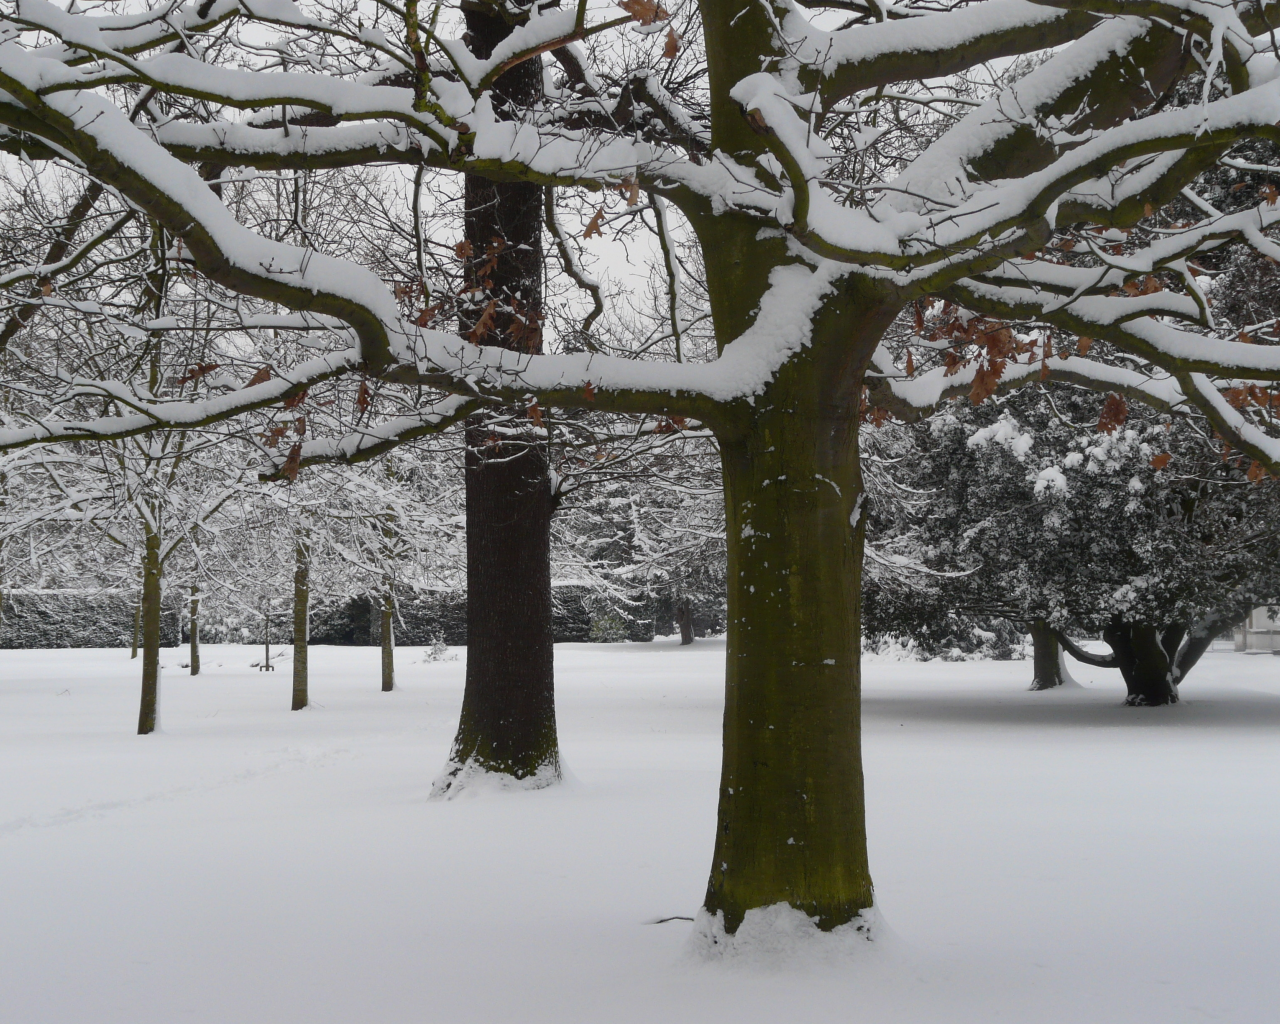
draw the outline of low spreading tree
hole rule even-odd
[[[1280,600],[1280,493],[1277,482],[1228,450],[1200,418],[1153,413],[1076,389],[1054,387],[1027,391],[975,408],[965,399],[937,415],[919,437],[920,451],[910,465],[910,481],[928,499],[906,540],[937,575],[939,603],[1012,618],[1027,625],[1036,644],[1035,689],[1061,683],[1058,645],[1091,665],[1119,668],[1126,682],[1129,705],[1150,706],[1177,702],[1178,688],[1215,637],[1241,622],[1252,608]],[[1071,632],[1101,635],[1111,649],[1109,654],[1092,654],[1070,639]]]

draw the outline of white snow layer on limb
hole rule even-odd
[[[263,383],[198,400],[157,400],[141,395],[131,386],[119,381],[76,379],[70,382],[67,397],[108,397],[135,412],[83,420],[53,419],[0,429],[0,449],[17,447],[52,439],[89,439],[120,438],[147,431],[157,424],[178,427],[195,427],[228,418],[236,413],[274,404],[301,383],[313,383],[354,368],[358,365],[357,354],[352,350],[305,361]]]
[[[970,194],[977,187],[970,179],[969,164],[1015,130],[1019,122],[1033,122],[1037,112],[1077,82],[1085,79],[1114,54],[1122,54],[1150,30],[1150,24],[1142,19],[1121,18],[1105,21],[980,107],[970,112],[911,164],[895,182],[902,190],[889,201],[898,209],[922,209],[924,196],[951,202]],[[992,5],[983,3],[967,9],[980,19]]]
[[[1073,355],[1064,360],[1056,357],[1048,362],[1051,376],[1075,380],[1098,388],[1140,393],[1158,408],[1166,408],[1186,401],[1176,378],[1166,373],[1146,374],[1125,367],[1106,364],[1089,358]],[[895,398],[916,411],[930,411],[948,396],[962,393],[971,386],[982,363],[977,359],[949,374],[944,366],[934,367],[909,379],[903,379],[893,366],[892,353],[882,344],[874,354],[871,365],[878,380],[888,387]],[[1038,379],[1042,369],[1039,362],[1008,362],[1000,382],[1015,385]]]
[[[790,56],[785,66],[792,67],[801,65],[813,68],[825,77],[831,77],[841,66],[872,62],[897,53],[929,54],[954,52],[995,33],[1062,20],[1068,11],[1023,0],[992,0],[954,11],[889,21],[834,31],[824,31],[814,26],[806,14],[796,3],[786,3],[787,12],[780,23]]]
[[[634,360],[591,353],[534,356],[489,346],[475,346],[455,336],[423,329],[420,337],[426,353],[418,368],[424,373],[443,372],[507,388],[519,385],[537,391],[567,389],[580,390],[590,383],[595,389],[693,393],[724,402],[761,395],[781,366],[810,343],[813,317],[849,267],[830,261],[820,261],[817,267],[796,263],[773,268],[754,323],[743,334],[725,346],[718,358],[706,363],[674,363]]]
[[[228,263],[249,275],[288,286],[315,295],[320,293],[346,300],[365,310],[383,328],[394,359],[412,360],[411,339],[396,302],[385,284],[367,268],[349,261],[320,254],[309,248],[269,240],[240,224],[195,170],[178,160],[136,128],[115,105],[92,93],[50,93],[43,101],[71,124],[73,133],[83,137],[179,206],[203,229]],[[0,45],[0,83],[16,71],[31,72],[38,79],[38,61],[9,44]]]
[[[1253,449],[1250,454],[1260,456],[1272,465],[1280,465],[1280,440],[1270,436],[1246,418],[1236,409],[1231,406],[1212,380],[1203,374],[1194,373],[1187,375],[1196,404],[1211,418],[1234,433],[1237,440],[1246,446],[1245,450]]]
[[[840,965],[865,956],[871,949],[884,945],[889,936],[876,907],[861,911],[853,920],[828,931],[820,930],[816,919],[784,902],[748,910],[737,931],[732,934],[726,933],[722,911],[711,916],[704,907],[698,911],[686,948],[686,955],[695,960],[717,962],[740,968],[775,970],[784,966]]]

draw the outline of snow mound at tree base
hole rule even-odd
[[[763,969],[810,965],[838,965],[867,956],[870,950],[884,946],[890,935],[875,907],[861,911],[852,921],[828,931],[820,930],[816,919],[784,902],[749,910],[737,931],[731,934],[726,932],[722,912],[711,915],[703,908],[698,911],[686,949],[686,956],[693,961],[718,962],[754,969]]]
[[[477,760],[469,760],[464,763],[450,761],[443,772],[434,780],[430,796],[432,800],[453,799],[461,795],[478,796],[487,792],[507,792],[543,789],[564,782],[564,776],[558,759],[553,759],[539,767],[535,772],[519,777],[509,773],[497,771]]]

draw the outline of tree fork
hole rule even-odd
[[[1111,648],[1127,687],[1126,706],[1141,707],[1162,706],[1177,703],[1179,698],[1174,671],[1173,656],[1166,650],[1159,627],[1149,624],[1115,621],[1103,630],[1103,638]]]

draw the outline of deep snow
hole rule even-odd
[[[1280,743],[1280,658],[1213,653],[1193,672],[1177,708],[1126,710],[1116,674],[1073,664],[1081,690],[1025,693],[1031,663],[868,662],[865,671],[865,751],[871,855],[885,937],[847,956],[809,956],[776,965],[704,963],[687,953],[689,922],[647,923],[697,912],[711,853],[719,759],[723,643],[557,646],[560,733],[571,784],[537,792],[486,792],[441,803],[425,799],[446,756],[459,705],[464,661],[424,663],[421,648],[397,651],[397,693],[380,693],[376,648],[317,648],[312,655],[314,708],[289,713],[289,662],[270,675],[250,669],[261,648],[206,647],[202,678],[176,668],[184,652],[165,650],[160,734],[135,737],[138,663],[124,651],[0,651],[0,1022],[19,1024],[170,1024],[630,1022],[1090,1022],[1272,1021],[1280,1004]]]

